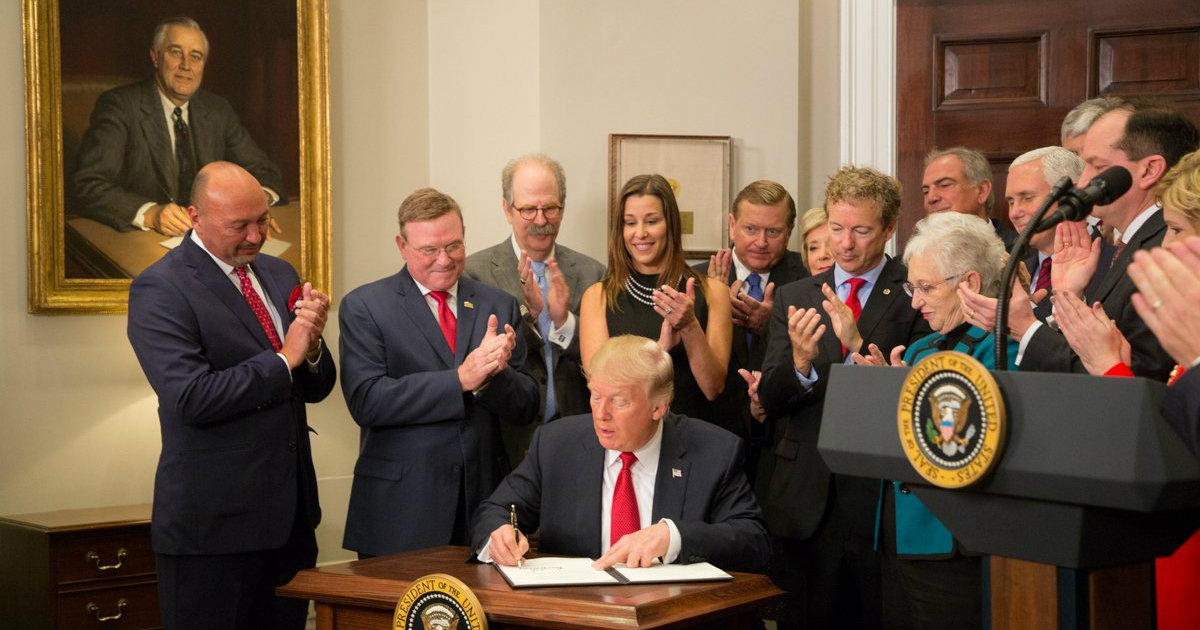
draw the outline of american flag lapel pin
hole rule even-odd
[[[677,468],[672,468],[672,478],[682,478],[683,475],[681,470]]]

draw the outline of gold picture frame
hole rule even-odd
[[[80,241],[69,239],[64,169],[63,54],[59,5],[69,0],[22,0],[26,134],[28,273],[28,297],[30,313],[125,313],[131,277],[141,270],[114,265],[115,275],[123,273],[129,277],[75,277],[67,274],[67,252]],[[289,255],[302,278],[327,291],[331,290],[331,224],[328,68],[328,14],[326,0],[282,0],[285,7],[295,6],[296,137],[287,140],[298,147],[298,155],[291,156],[290,186],[298,187],[298,209],[291,218],[293,231],[283,233],[299,251]],[[153,232],[111,230],[110,240],[137,238],[144,240]],[[148,52],[151,30],[129,34]],[[130,76],[149,75],[151,67],[145,64],[128,70]],[[110,3],[100,3],[118,19],[129,19]],[[156,245],[142,254],[156,259],[166,251]],[[72,224],[71,239],[78,239],[82,229]],[[105,38],[94,38],[86,44],[93,47]],[[156,16],[151,24],[174,13]],[[135,9],[148,3],[130,3]],[[223,0],[233,6],[238,0]],[[228,65],[221,72],[234,71]],[[140,240],[137,247],[147,248]],[[200,5],[202,11],[213,10]]]
[[[609,134],[609,212],[616,212],[619,193],[627,180],[635,175],[655,173],[665,176],[672,185],[681,214],[684,256],[693,260],[706,260],[719,249],[728,247],[728,216],[731,201],[732,141],[729,136],[619,134]]]

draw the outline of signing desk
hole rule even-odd
[[[68,215],[65,225],[65,255],[73,265],[68,268],[77,269],[83,278],[132,278],[164,255],[168,250],[159,243],[170,238],[153,231],[135,230],[124,232],[88,218]],[[268,238],[277,238],[292,244],[280,257],[293,265],[294,269],[301,269],[300,252],[300,204],[295,202],[271,208],[271,214],[282,230],[281,234],[270,233]]]
[[[469,549],[449,546],[301,570],[291,582],[276,590],[279,595],[315,600],[318,630],[391,628],[396,601],[414,579],[433,573],[444,573],[454,576],[471,588],[484,608],[491,630],[526,628],[602,629],[636,628],[748,628],[756,610],[783,594],[765,576],[733,572],[734,581],[705,583],[511,589],[497,571],[489,564],[468,564]]]

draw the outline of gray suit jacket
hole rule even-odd
[[[703,421],[671,413],[663,418],[663,435],[656,479],[651,521],[670,518],[681,534],[680,563],[707,561],[729,570],[764,571],[769,557],[769,540],[760,512],[742,469],[742,448],[736,436]],[[516,504],[520,526],[528,532],[540,531],[539,552],[591,557],[600,556],[602,481],[605,452],[595,434],[591,414],[561,419],[537,430],[527,458],[478,509],[472,536],[473,549],[481,549],[494,529],[508,522],[510,504]]]
[[[467,278],[460,278],[457,299],[457,354],[452,354],[425,299],[407,269],[353,290],[342,301],[339,314],[342,388],[351,416],[361,427],[360,454],[355,467],[343,547],[375,556],[449,543],[460,500],[468,516],[492,492],[509,468],[499,441],[499,421],[528,420],[537,401],[536,384],[524,370],[525,346],[519,338],[508,365],[477,395],[462,391],[456,368],[482,340],[490,313],[522,334],[517,304],[509,295]]]
[[[524,339],[527,347],[526,369],[539,385],[540,402],[529,424],[506,424],[501,427],[506,447],[513,467],[523,458],[533,433],[543,416],[547,379],[547,370],[543,359],[544,343],[535,320],[525,317]],[[589,412],[587,385],[582,373],[578,331],[566,350],[551,343],[558,415],[562,417]],[[523,302],[523,294],[517,270],[518,261],[509,238],[505,238],[501,243],[468,256],[464,275],[502,290],[515,298],[519,304]],[[596,260],[556,243],[555,256],[569,290],[569,310],[578,318],[582,295],[590,285],[600,281],[606,268]],[[524,316],[527,312],[522,305],[521,311]]]
[[[177,167],[157,87],[152,79],[115,88],[100,95],[92,112],[89,127],[82,138],[78,156],[78,167],[69,185],[74,202],[72,210],[123,231],[134,229],[132,223],[138,208],[147,202],[162,203],[175,200],[177,195]],[[190,128],[199,167],[210,162],[223,160],[237,163],[253,175],[261,185],[280,194],[280,204],[288,202],[280,170],[253,141],[227,100],[204,90],[198,90],[189,101]]]

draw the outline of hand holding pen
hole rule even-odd
[[[518,524],[515,504],[510,505],[509,523],[501,526],[491,533],[489,543],[489,552],[494,563],[507,566],[523,566],[523,556],[529,551],[528,539],[520,533]]]

